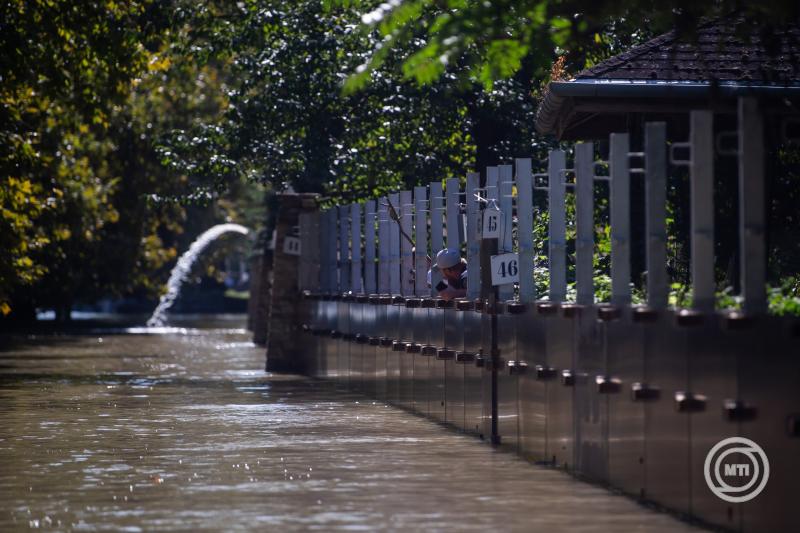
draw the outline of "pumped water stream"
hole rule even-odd
[[[320,382],[299,377],[265,375],[263,349],[252,346],[238,319],[217,320],[214,329],[177,328],[158,335],[141,328],[137,334],[98,330],[78,335],[16,336],[0,344],[0,531],[43,529],[105,531],[201,530],[324,531],[342,530],[547,531],[684,531],[690,526],[555,471],[536,466],[419,417]]]

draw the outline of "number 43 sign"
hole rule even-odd
[[[519,282],[519,255],[516,253],[504,253],[506,254],[495,255],[491,257],[492,286],[502,285]]]

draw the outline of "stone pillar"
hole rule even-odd
[[[300,299],[298,284],[298,276],[299,256],[284,253],[284,239],[288,236],[295,236],[295,229],[298,225],[300,212],[318,211],[317,194],[279,194],[279,206],[276,218],[276,225],[274,237],[274,250],[272,260],[272,288],[269,299],[269,318],[267,332],[267,353],[266,370],[272,372],[303,372],[301,355],[298,351],[302,345],[298,340],[301,334]]]
[[[258,345],[265,346],[267,339],[268,323],[272,281],[272,261],[274,250],[274,242],[265,235],[264,239],[259,239],[261,252],[255,256],[254,263],[257,267],[253,268],[251,280],[250,302],[249,306],[251,315],[250,322],[250,328],[253,333],[253,342]]]

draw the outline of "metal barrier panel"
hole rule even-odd
[[[429,411],[429,386],[431,370],[429,347],[432,326],[431,321],[435,303],[433,298],[422,298],[421,307],[416,310],[413,335],[413,341],[415,345],[415,350],[413,354],[413,382],[412,387],[413,403],[412,408],[421,414],[427,415]],[[426,349],[424,355],[422,349]]]
[[[445,415],[446,385],[446,361],[436,358],[437,351],[444,347],[444,321],[445,309],[439,307],[430,309],[428,315],[430,323],[428,346],[428,352],[423,351],[429,361],[429,377],[427,385],[428,399],[428,415],[435,420],[442,422],[446,421]],[[445,302],[441,300],[437,300],[438,305],[445,303],[452,305],[453,302]]]
[[[382,349],[386,367],[386,398],[388,402],[397,405],[401,405],[401,396],[400,391],[401,375],[400,360],[399,353],[393,350],[393,343],[399,339],[399,307],[395,305],[390,305],[390,296],[381,296],[381,306],[384,310],[386,316],[385,329],[385,334],[382,340]]]
[[[634,401],[631,390],[634,383],[644,383],[644,365],[643,326],[633,323],[630,308],[624,308],[620,318],[606,323],[607,345],[607,390],[609,418],[608,423],[608,461],[609,483],[624,492],[637,497],[642,496],[645,486],[644,459],[645,455],[644,430],[645,417],[644,404],[640,401]]]
[[[536,313],[534,306],[528,306],[524,313],[517,316],[517,360],[527,365],[527,370],[519,375],[519,449],[523,456],[534,461],[547,461],[545,445],[546,441],[547,417],[545,399],[545,380],[549,377],[539,371],[546,367],[545,342],[553,323],[551,318],[546,318]]]
[[[349,385],[352,390],[363,391],[362,375],[363,373],[363,344],[357,342],[363,334],[364,328],[364,306],[355,300],[355,297],[349,297],[352,299],[349,304],[351,317],[349,342],[350,348],[349,373]]]
[[[370,296],[370,303],[373,308],[375,324],[371,340],[371,346],[373,346],[374,362],[374,380],[375,395],[379,400],[388,401],[388,393],[387,350],[382,344],[382,339],[386,338],[387,334],[387,306],[380,304],[380,297],[374,294]]]
[[[606,342],[606,324],[596,320],[596,309],[588,306],[578,322],[578,349],[576,361],[577,374],[575,399],[576,403],[577,431],[576,468],[580,474],[594,481],[605,482],[608,478],[607,463],[608,451],[607,444],[608,416],[607,395],[599,393],[598,378],[606,375],[605,355],[607,346]]]
[[[336,375],[337,382],[347,387],[349,380],[350,350],[350,343],[347,337],[350,333],[350,302],[341,299],[337,302],[338,312],[338,330],[340,335],[337,341],[337,357],[338,367]]]
[[[769,480],[763,492],[752,500],[738,505],[743,507],[743,530],[747,532],[778,531],[793,532],[800,531],[800,514],[796,508],[800,489],[800,384],[800,322],[795,322],[793,326],[785,318],[767,317],[760,320],[758,326],[748,333],[754,337],[740,355],[739,380],[739,399],[745,408],[755,409],[753,413],[741,412],[740,435],[752,440],[764,449],[770,464]]]
[[[481,369],[481,393],[482,403],[481,426],[480,434],[482,438],[491,439],[491,419],[492,415],[491,396],[491,365],[490,361],[491,357],[491,315],[483,311],[480,316],[481,344],[481,355],[483,362]]]
[[[400,327],[398,333],[398,344],[392,355],[396,356],[399,362],[400,374],[399,388],[400,394],[400,405],[408,409],[414,409],[416,397],[415,368],[415,360],[416,354],[409,350],[417,343],[415,330],[420,327],[414,314],[419,310],[405,307],[405,301],[397,306],[400,319]]]
[[[706,455],[722,438],[738,435],[738,424],[722,416],[724,400],[737,398],[737,343],[746,343],[746,332],[723,331],[720,316],[706,315],[702,324],[687,331],[689,348],[688,361],[688,390],[697,395],[698,401],[697,407],[688,411],[690,444],[691,513],[707,522],[731,528],[738,528],[741,520],[738,507],[719,498],[710,491],[705,480],[704,465]]]
[[[362,308],[362,336],[359,340],[362,352],[362,386],[365,394],[374,398],[377,397],[376,378],[376,355],[377,349],[372,340],[377,338],[375,334],[376,328],[376,306],[369,302],[369,296],[363,295],[358,297]]]
[[[575,469],[576,439],[575,398],[577,339],[577,323],[584,308],[572,305],[564,305],[559,313],[537,321],[543,324],[544,354],[534,371],[537,380],[542,381],[545,410],[546,437],[544,447],[546,460],[556,466],[566,469]]]
[[[689,463],[689,422],[685,414],[676,410],[675,391],[687,391],[688,383],[687,339],[688,331],[685,326],[675,326],[673,312],[666,311],[648,328],[653,336],[650,340],[646,374],[648,380],[660,389],[660,399],[647,404],[645,408],[645,426],[646,454],[645,461],[646,479],[645,498],[680,512],[689,513],[690,508]]]
[[[464,351],[459,358],[463,361],[464,369],[465,430],[471,433],[482,434],[482,411],[483,407],[482,392],[482,383],[483,369],[477,366],[476,359],[481,351],[481,324],[482,314],[472,308],[463,311],[464,343]]]
[[[325,306],[325,311],[326,333],[320,337],[323,348],[325,360],[325,378],[334,378],[338,368],[337,351],[337,340],[332,337],[333,332],[338,330],[338,312],[337,303],[331,295],[326,295],[324,302]]]
[[[462,430],[465,428],[465,409],[464,405],[465,383],[465,365],[456,362],[456,354],[464,350],[464,312],[454,309],[445,309],[444,314],[444,346],[445,350],[438,356],[445,359],[446,386],[445,393],[446,398],[445,403],[445,418],[447,422]]]
[[[498,347],[500,351],[500,364],[497,377],[498,397],[498,430],[502,444],[516,451],[518,444],[518,374],[508,365],[515,365],[517,358],[517,315],[512,315],[506,311],[500,312],[497,317],[498,325]]]

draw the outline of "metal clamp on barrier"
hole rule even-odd
[[[704,316],[702,312],[691,309],[681,309],[675,316],[676,323],[680,326],[697,326],[702,324],[704,320]]]
[[[454,359],[455,355],[455,351],[447,349],[439,349],[436,353],[436,358],[439,360],[450,360]]]
[[[369,297],[368,295],[358,294],[360,295],[356,295],[355,300],[356,302],[361,304],[365,304],[369,302]]]
[[[408,353],[419,353],[422,351],[422,347],[420,344],[416,343],[407,343],[405,346],[405,351]]]
[[[342,333],[340,331],[336,330],[332,330],[330,333],[330,338],[334,339],[338,339],[342,337]]]
[[[562,304],[561,309],[562,309],[562,313],[565,318],[574,318],[580,316],[585,306],[578,304],[566,303],[568,304]]]
[[[471,363],[476,360],[476,354],[469,352],[457,352],[455,357],[455,361],[462,364]]]
[[[386,337],[382,337],[378,340],[380,341],[380,346],[384,348],[388,348],[393,346],[394,341],[390,338]]]
[[[369,303],[373,305],[376,305],[381,303],[381,299],[380,295],[376,294],[370,294],[368,298],[369,299]]]
[[[475,303],[470,300],[457,300],[455,305],[457,310],[462,311],[475,310]]]
[[[731,399],[725,399],[723,402],[723,410],[728,421],[735,422],[751,421],[757,417],[757,409],[753,406],[745,404],[743,401]]]
[[[405,307],[408,308],[419,308],[421,305],[421,299],[417,298],[408,298],[405,302]]]
[[[551,316],[555,314],[558,309],[558,305],[554,303],[550,302],[537,302],[536,305],[537,312],[541,315],[546,316]]]
[[[622,382],[618,378],[614,378],[609,376],[597,375],[595,380],[597,387],[597,392],[601,394],[615,394],[620,392]]]
[[[654,401],[660,399],[660,389],[656,387],[643,383],[636,382],[631,385],[631,397],[632,401]]]
[[[426,309],[435,308],[436,304],[436,300],[433,298],[423,298],[421,301],[421,307]]]
[[[567,386],[572,387],[575,385],[575,377],[573,371],[566,369],[567,370],[562,370],[561,375],[561,382],[563,386]]]
[[[434,346],[430,345],[426,345],[421,348],[421,355],[426,356],[435,356],[437,352],[437,348]]]
[[[619,319],[621,316],[621,310],[619,307],[608,305],[604,305],[597,308],[597,312],[598,318],[602,321],[610,321]]]
[[[510,375],[521,375],[527,373],[528,364],[523,361],[508,361],[507,365]]]
[[[380,338],[376,337],[369,337],[368,344],[371,346],[379,346],[380,344]]]
[[[558,373],[557,369],[552,367],[548,367],[543,365],[536,365],[535,368],[536,375],[536,379],[543,381],[551,380],[557,377]]]
[[[677,391],[674,396],[677,411],[683,413],[689,413],[705,411],[707,400],[706,396],[683,391]]]
[[[525,303],[515,301],[511,301],[506,303],[506,308],[509,314],[515,315],[522,314],[526,311],[527,307]]]
[[[482,312],[484,308],[485,304],[484,300],[478,299],[477,298],[474,302],[474,310],[478,312]]]
[[[723,326],[725,329],[734,331],[743,330],[752,327],[755,323],[755,318],[750,315],[746,315],[737,311],[723,314]]]
[[[350,333],[346,333],[342,334],[342,339],[346,341],[354,341],[356,338],[356,334]]]
[[[402,351],[406,351],[406,343],[399,341],[393,341],[392,344],[392,350],[398,352]]]
[[[394,305],[404,305],[406,300],[403,296],[395,295],[391,297],[391,303]]]
[[[632,318],[634,322],[641,323],[651,323],[656,321],[658,317],[658,312],[656,309],[646,306],[637,306],[633,308]]]
[[[789,437],[800,437],[800,414],[794,414],[787,417],[787,433]]]
[[[369,341],[369,336],[362,334],[357,334],[354,339],[356,343],[361,344],[367,344]]]
[[[307,324],[302,324],[301,326],[301,330],[306,333],[308,333],[311,331],[311,327]]]
[[[439,309],[446,309],[453,308],[455,303],[451,300],[437,299],[436,302],[436,308]]]
[[[475,362],[475,366],[479,368],[484,368],[486,365],[486,359],[483,355],[477,354],[474,359]]]

